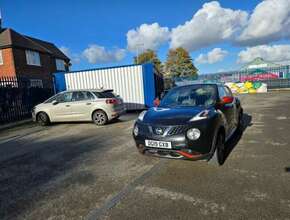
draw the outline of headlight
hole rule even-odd
[[[209,110],[205,110],[201,112],[197,114],[197,115],[190,119],[191,123],[193,121],[203,120],[201,119],[207,119],[209,116]]]
[[[137,136],[138,136],[139,130],[138,126],[136,125],[135,124],[133,131],[134,135]]]
[[[138,117],[139,120],[142,121],[143,121],[145,115],[147,111],[145,110],[146,111],[142,111]]]
[[[186,134],[188,138],[188,139],[192,140],[196,140],[200,137],[201,133],[199,129],[195,128],[192,128],[188,130]]]

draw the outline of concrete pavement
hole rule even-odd
[[[290,153],[289,149],[290,143],[289,131],[290,127],[290,92],[265,94],[245,95],[240,97],[245,110],[246,129],[242,136],[235,136],[228,144],[228,156],[224,166],[218,167],[204,161],[195,162],[165,159],[140,155],[135,148],[131,135],[131,130],[136,114],[129,114],[117,122],[100,128],[88,123],[56,124],[45,128],[32,125],[15,128],[0,132],[0,219],[189,219],[290,219]]]

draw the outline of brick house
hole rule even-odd
[[[70,60],[65,54],[52,43],[44,41],[23,35],[9,28],[2,29],[0,20],[0,77],[3,76],[24,77],[29,79],[31,86],[43,87],[48,88],[52,88],[52,73],[64,71],[69,71]]]

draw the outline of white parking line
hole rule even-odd
[[[136,190],[142,191],[142,193],[144,193],[149,194],[153,196],[162,197],[166,199],[177,200],[182,200],[190,203],[194,206],[199,206],[201,214],[206,215],[212,213],[216,214],[220,212],[224,212],[226,208],[224,207],[227,207],[223,204],[219,204],[215,202],[206,200],[199,198],[194,197],[183,193],[171,191],[168,190],[163,188],[157,187],[138,186],[137,185]]]

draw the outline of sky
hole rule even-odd
[[[160,0],[133,1],[129,0],[85,0],[81,1],[69,0],[58,1],[54,0],[47,1],[31,0],[0,0],[0,6],[2,17],[2,26],[11,28],[20,33],[54,43],[71,58],[72,65],[70,70],[78,70],[109,66],[132,64],[135,55],[147,49],[154,49],[163,63],[170,48],[183,47],[189,51],[192,59],[200,74],[236,70],[257,57],[261,57],[269,61],[278,62],[290,62],[290,0],[227,0],[217,1],[183,0],[174,1]]]

